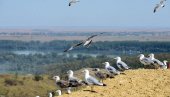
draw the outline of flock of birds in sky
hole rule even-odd
[[[165,3],[163,3],[167,0],[162,0],[157,4],[156,5],[154,8],[154,12],[153,10],[154,14],[156,12],[161,8],[165,7]],[[69,2],[69,6],[73,6],[71,5],[73,4],[81,1],[77,0],[72,0]]]

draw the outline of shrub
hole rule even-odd
[[[35,81],[38,81],[43,80],[43,77],[39,75],[35,75],[34,78]]]
[[[15,79],[5,79],[4,83],[6,84],[4,85],[14,86],[19,85],[23,85],[24,84],[23,81],[19,81]]]

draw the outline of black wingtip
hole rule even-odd
[[[103,86],[108,86],[105,84],[103,84]]]

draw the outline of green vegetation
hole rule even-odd
[[[147,54],[150,53],[163,53],[161,54],[156,54],[156,58],[159,58],[162,62],[163,60],[164,59],[169,60],[170,58],[170,42],[143,42],[133,41],[111,42],[97,42],[93,44],[89,49],[80,47],[68,53],[63,53],[63,50],[67,48],[72,44],[79,42],[77,41],[58,41],[44,42],[33,41],[29,42],[17,41],[0,41],[0,72],[3,73],[1,72],[15,73],[16,79],[18,75],[19,74],[23,74],[27,73],[36,74],[51,74],[49,75],[65,73],[68,69],[76,70],[87,67],[91,67],[93,68],[98,67],[103,68],[102,62],[108,61],[112,63],[112,65],[115,65],[115,59],[114,61],[112,57],[117,56],[123,56],[123,60],[128,63],[131,67],[135,68],[139,68],[143,66],[138,61],[137,55],[141,53]],[[19,54],[14,52],[16,51],[35,51],[38,53],[31,54],[33,53],[23,54]],[[89,54],[96,54],[95,57]],[[106,55],[108,55],[113,55],[110,57]],[[88,55],[81,54],[84,53]]]

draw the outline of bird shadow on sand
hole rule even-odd
[[[85,91],[93,93],[98,93],[96,91],[86,90],[82,90]]]

